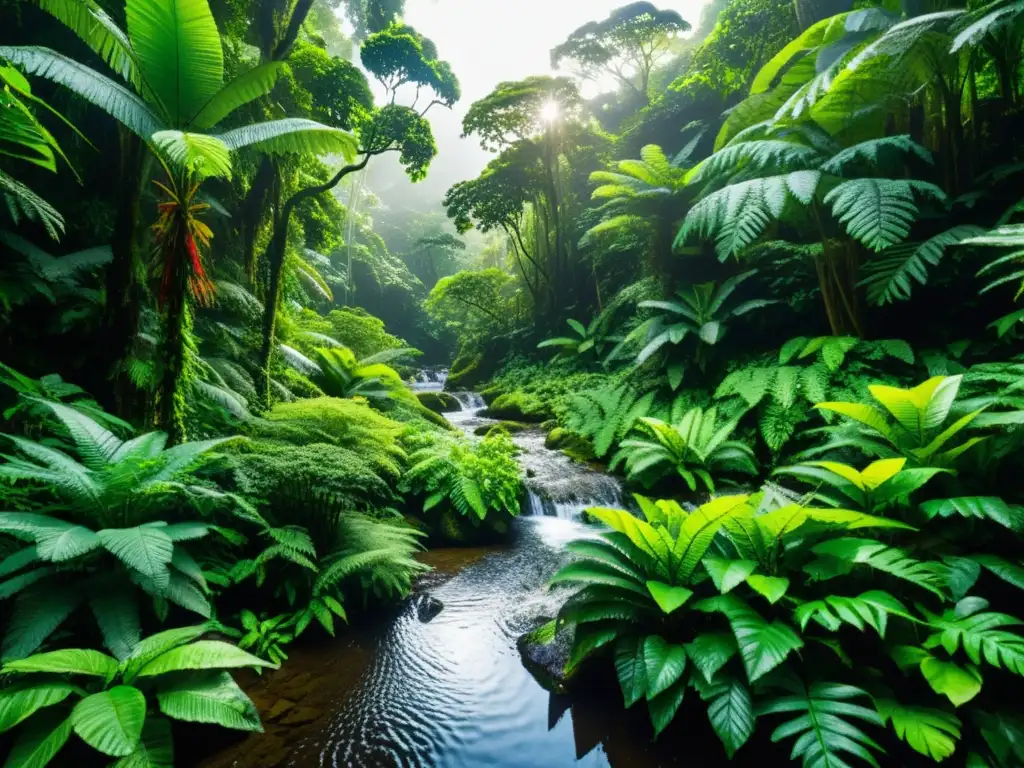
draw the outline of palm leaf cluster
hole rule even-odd
[[[719,422],[717,410],[713,407],[705,411],[698,407],[688,411],[675,422],[670,424],[656,418],[642,417],[638,429],[644,436],[624,440],[611,465],[613,469],[621,460],[629,477],[653,481],[670,474],[679,475],[691,491],[697,490],[698,480],[707,491],[714,492],[716,487],[713,475],[736,473],[757,475],[756,459],[752,450],[746,443],[730,438],[738,425],[736,421]]]
[[[40,653],[4,664],[3,673],[12,677],[14,683],[0,691],[0,711],[4,712],[3,731],[21,726],[8,760],[10,764],[44,766],[56,760],[73,734],[94,750],[125,765],[173,765],[174,751],[169,718],[194,723],[206,723],[246,731],[263,730],[254,704],[232,678],[229,669],[274,666],[226,642],[200,638],[212,629],[210,625],[198,625],[162,631],[142,639],[130,655],[118,659],[92,649],[66,649]]]
[[[205,455],[227,441],[219,439],[166,448],[166,435],[157,431],[124,441],[80,411],[56,402],[36,401],[50,409],[62,425],[72,446],[69,452],[12,434],[3,436],[14,450],[0,467],[0,476],[56,498],[56,504],[41,507],[39,512],[6,512],[0,515],[0,531],[25,543],[23,547],[0,563],[2,597],[15,600],[3,644],[4,659],[20,658],[35,650],[77,610],[88,606],[96,619],[107,647],[120,657],[130,654],[139,641],[141,623],[138,591],[148,597],[158,615],[166,615],[168,601],[207,618],[211,615],[208,590],[200,568],[189,552],[189,543],[208,536],[213,526],[197,517],[214,509],[235,507],[239,500],[214,488],[182,479],[182,474],[203,460]]]

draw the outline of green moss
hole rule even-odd
[[[461,405],[457,399],[449,393],[441,392],[417,392],[416,396],[421,404],[431,412],[442,414],[461,410]]]
[[[506,391],[501,387],[496,385],[492,385],[478,392],[488,406],[492,404],[498,397],[502,395]]]
[[[286,388],[296,396],[302,398],[315,398],[324,397],[324,392],[308,378],[290,367],[285,367],[278,373],[277,377]]]
[[[505,421],[539,423],[548,419],[550,415],[541,399],[533,395],[517,391],[501,395],[495,399],[486,412],[489,417]]]
[[[551,450],[560,450],[570,457],[577,461],[584,462],[592,461],[595,457],[590,443],[584,439],[566,429],[560,427],[556,427],[549,432],[544,445]]]
[[[460,355],[453,363],[448,379],[448,387],[468,387],[479,381],[480,369],[483,359],[483,355],[478,354],[474,355]]]
[[[534,429],[536,425],[527,423],[511,421],[502,421],[495,424],[487,424],[479,426],[474,430],[474,434],[478,436],[487,436],[496,431],[503,431],[510,435],[519,433],[530,429]]]
[[[335,445],[355,452],[380,476],[396,478],[400,476],[406,457],[401,441],[407,430],[406,426],[375,411],[365,403],[356,400],[323,397],[276,405],[263,419],[248,422],[247,429],[249,436],[275,442],[303,446],[318,443]]]
[[[393,490],[396,482],[396,475],[382,472],[359,451],[327,443],[315,443],[299,446],[284,442],[261,440],[254,440],[242,447],[231,458],[239,491],[255,499],[268,499],[289,495],[289,490],[297,486],[311,487],[335,495],[355,510],[366,510],[388,506],[396,500]]]

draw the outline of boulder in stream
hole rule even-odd
[[[537,396],[518,391],[500,395],[490,405],[486,411],[480,415],[497,420],[533,423],[540,423],[549,419],[551,415],[542,401]]]
[[[564,693],[569,679],[565,670],[571,654],[575,628],[554,628],[551,617],[542,616],[535,619],[535,628],[519,637],[517,644],[524,666],[544,689],[554,693]]]
[[[423,623],[428,623],[436,617],[444,608],[444,604],[438,599],[427,593],[422,593],[415,596],[413,603],[419,621]]]
[[[474,434],[478,436],[486,436],[497,430],[503,430],[510,435],[516,434],[536,427],[531,424],[512,421],[500,421],[493,424],[484,424],[474,429]]]
[[[445,392],[417,392],[416,396],[424,407],[433,412],[440,414],[460,411],[463,408],[457,398],[450,394]]]

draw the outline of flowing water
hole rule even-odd
[[[546,692],[523,666],[516,639],[535,625],[537,617],[557,613],[557,597],[545,588],[552,573],[571,558],[564,545],[572,539],[595,535],[578,517],[584,506],[621,504],[621,491],[615,480],[545,448],[540,431],[515,434],[527,483],[527,501],[506,546],[474,550],[445,550],[429,553],[445,571],[444,557],[455,558],[454,575],[427,589],[444,606],[440,613],[425,622],[419,609],[427,597],[421,593],[405,603],[378,628],[348,641],[348,647],[319,649],[316,661],[293,659],[303,684],[279,694],[287,704],[256,700],[272,714],[266,735],[251,737],[247,749],[230,750],[209,766],[420,766],[520,768],[574,766],[664,766],[676,764],[675,758],[654,750],[642,712],[622,713],[620,696],[613,686],[602,685],[581,695],[563,696]],[[454,393],[464,408],[448,417],[466,432],[491,422],[482,415],[483,400],[473,393]],[[294,712],[321,706],[319,717],[310,712],[304,727],[291,730],[275,723],[304,720]]]

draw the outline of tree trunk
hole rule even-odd
[[[302,201],[328,191],[337,185],[346,176],[365,168],[371,156],[367,153],[360,162],[343,167],[329,180],[322,184],[301,189],[287,199],[275,221],[274,231],[267,249],[266,261],[269,272],[265,297],[262,327],[262,343],[258,362],[256,388],[265,408],[270,408],[270,366],[276,331],[276,319],[287,247],[287,233],[292,212]]]
[[[146,149],[141,140],[123,127],[119,127],[120,148],[118,170],[118,182],[121,193],[116,213],[112,242],[113,257],[105,279],[106,304],[104,314],[104,327],[107,341],[99,352],[105,361],[102,367],[105,375],[113,374],[114,386],[114,411],[124,419],[137,418],[139,393],[127,375],[118,369],[118,364],[130,354],[137,333],[143,289],[139,279],[141,265],[136,257],[136,235],[140,217],[141,181]]]
[[[240,230],[243,253],[242,259],[251,290],[257,291],[259,280],[258,260],[255,251],[255,242],[259,227],[268,205],[268,197],[274,183],[277,170],[275,162],[269,156],[263,156],[249,191],[240,205]]]
[[[825,240],[822,255],[814,261],[819,280],[819,284],[832,335],[862,337],[863,333],[859,315],[859,305],[856,286],[859,268],[859,261],[856,243],[836,240]]]
[[[554,268],[552,272],[552,277],[555,284],[553,293],[557,296],[558,290],[564,287],[563,281],[566,271],[564,262],[566,258],[564,243],[564,234],[561,220],[557,186],[554,167],[557,160],[557,153],[554,146],[554,129],[549,126],[545,143],[545,163],[547,194],[551,216],[551,224],[554,230],[555,244]]]
[[[188,317],[187,302],[188,287],[186,281],[181,281],[172,290],[167,302],[160,393],[159,421],[161,428],[168,433],[170,445],[175,445],[187,439],[184,420],[186,406],[184,393],[180,392],[185,364],[185,335],[192,325]]]

